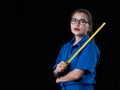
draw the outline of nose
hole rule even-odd
[[[82,21],[78,20],[77,21],[76,25],[79,26],[81,22]]]
[[[79,22],[75,24],[78,26],[80,26],[80,22]]]

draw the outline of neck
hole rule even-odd
[[[84,37],[76,36],[75,36],[75,40],[73,45],[75,45]]]

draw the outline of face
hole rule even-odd
[[[90,32],[90,27],[89,23],[87,19],[87,15],[85,13],[81,12],[82,13],[78,12],[73,15],[70,23],[71,27],[71,32],[76,36],[84,37],[88,32],[89,30]]]

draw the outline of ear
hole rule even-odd
[[[91,33],[92,31],[92,29],[90,25],[87,31],[87,33]]]
[[[92,26],[90,24],[89,26],[89,31],[91,31],[92,30]]]
[[[89,27],[87,31],[89,34],[91,32],[91,28]]]

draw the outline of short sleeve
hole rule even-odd
[[[93,72],[98,62],[100,55],[100,53],[97,47],[93,44],[89,44],[88,46],[87,44],[87,47],[83,49],[83,50],[80,54],[77,64],[75,68],[83,70],[87,70],[91,72]]]

